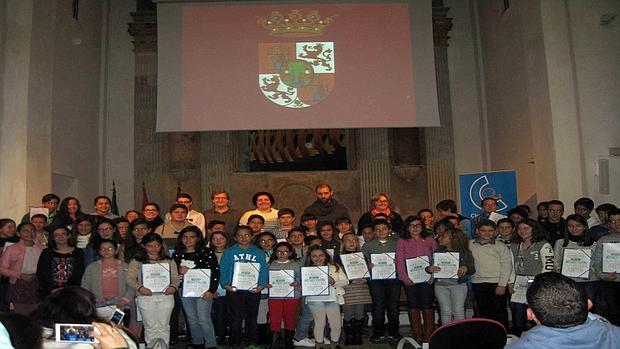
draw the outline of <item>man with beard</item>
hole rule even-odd
[[[350,218],[347,207],[337,202],[337,200],[333,198],[334,193],[331,187],[327,184],[323,183],[316,186],[315,191],[317,199],[312,205],[304,209],[304,215],[314,215],[319,222],[328,221],[333,223],[336,219],[344,217]]]

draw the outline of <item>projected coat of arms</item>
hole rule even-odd
[[[333,17],[321,18],[317,10],[310,11],[305,17],[299,10],[292,10],[286,17],[274,10],[269,18],[257,17],[258,23],[269,32],[271,36],[283,38],[292,38],[292,41],[272,43],[259,43],[259,88],[266,98],[277,105],[290,108],[306,108],[317,104],[326,99],[333,90],[335,83],[335,54],[333,42],[315,40],[310,39],[323,35],[325,28],[333,21]]]

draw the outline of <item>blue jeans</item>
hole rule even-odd
[[[185,311],[188,325],[189,326],[192,338],[192,344],[205,344],[206,347],[217,347],[214,329],[211,317],[212,300],[205,300],[199,297],[182,297],[182,304]]]
[[[308,336],[309,329],[311,324],[313,320],[313,316],[308,305],[305,301],[305,297],[301,297],[301,307],[302,311],[300,316],[297,322],[297,327],[296,327],[294,339],[298,341],[302,340]]]
[[[465,318],[465,302],[468,290],[466,282],[461,284],[449,285],[435,285],[435,295],[439,303],[441,319],[442,324],[446,324],[455,320],[460,320]]]

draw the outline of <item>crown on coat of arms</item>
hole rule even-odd
[[[319,36],[323,34],[325,29],[333,22],[335,16],[321,17],[318,10],[312,10],[304,17],[300,11],[295,9],[290,12],[287,17],[283,16],[279,11],[273,11],[269,18],[265,18],[257,16],[257,23],[263,26],[272,36],[289,37],[304,37]]]

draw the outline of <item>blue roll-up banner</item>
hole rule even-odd
[[[516,173],[513,169],[508,171],[503,171],[476,173],[459,175],[460,188],[461,208],[462,215],[470,218],[478,215],[482,213],[481,200],[486,197],[493,197],[497,199],[498,203],[497,212],[505,215],[508,210],[518,205],[516,181]]]

